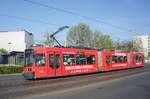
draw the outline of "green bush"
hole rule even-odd
[[[8,53],[6,49],[2,48],[0,48],[0,54],[3,55],[4,53],[4,55]]]
[[[17,73],[21,73],[23,70],[23,66],[0,66],[0,74],[4,74]]]

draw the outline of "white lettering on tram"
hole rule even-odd
[[[122,56],[126,56],[126,53],[114,53],[114,55]]]
[[[93,65],[82,65],[78,66],[65,66],[65,70],[75,70],[82,69],[80,70],[85,69],[89,69],[94,68]],[[79,70],[78,72],[80,72]]]
[[[75,52],[61,52],[64,54],[75,54]]]
[[[83,69],[85,70],[71,70],[70,73],[77,73],[88,72],[90,70],[86,69]]]
[[[113,64],[115,65],[111,65],[114,66],[127,66],[127,64]]]
[[[139,62],[141,63],[136,63],[136,65],[141,65],[143,63]]]

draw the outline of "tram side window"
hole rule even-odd
[[[86,64],[86,59],[84,54],[77,54],[76,57],[76,64],[78,65],[82,65]]]
[[[63,64],[66,65],[73,65],[75,62],[74,54],[64,54],[63,57]]]
[[[59,67],[60,65],[60,55],[58,54],[56,54],[56,67]]]
[[[142,61],[144,64],[144,56],[142,56]]]
[[[123,56],[118,56],[118,62],[121,63],[123,62]]]
[[[54,56],[55,55],[51,54],[49,56],[49,63],[50,67],[52,67],[53,69],[54,65]]]
[[[135,57],[134,55],[132,59],[133,63],[135,63]]]
[[[139,56],[136,56],[136,62],[139,62]]]
[[[95,56],[93,55],[89,55],[85,58],[87,58],[87,64],[95,64]]]
[[[124,62],[127,62],[127,56],[124,56],[124,60],[123,58]]]
[[[39,66],[45,66],[45,55],[43,54],[36,54],[36,65]]]
[[[143,62],[143,57],[141,56],[139,56],[139,62]]]
[[[109,65],[110,63],[110,56],[106,56],[106,64]]]
[[[117,56],[113,56],[112,59],[112,63],[117,63]]]

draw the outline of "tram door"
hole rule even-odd
[[[135,66],[136,65],[136,61],[135,58],[136,60],[136,55],[133,55],[132,58],[132,66]]]
[[[48,52],[48,75],[51,76],[60,76],[62,74],[61,71],[61,65],[60,67],[61,63],[61,59],[60,56],[61,58],[60,54],[61,56],[60,52]]]
[[[112,55],[110,53],[106,53],[105,62],[107,70],[111,70],[111,62],[112,64],[111,59]]]
[[[112,58],[112,53],[109,51],[104,51],[103,54],[103,58],[102,56],[103,60],[102,58],[103,62],[103,71],[107,71],[111,70],[111,63],[112,65],[111,58],[112,60],[111,56]]]

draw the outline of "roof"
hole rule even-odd
[[[18,31],[0,31],[0,33],[4,33],[13,32],[24,32],[30,34],[28,35],[33,35],[33,33],[29,32],[26,30],[22,30]]]

